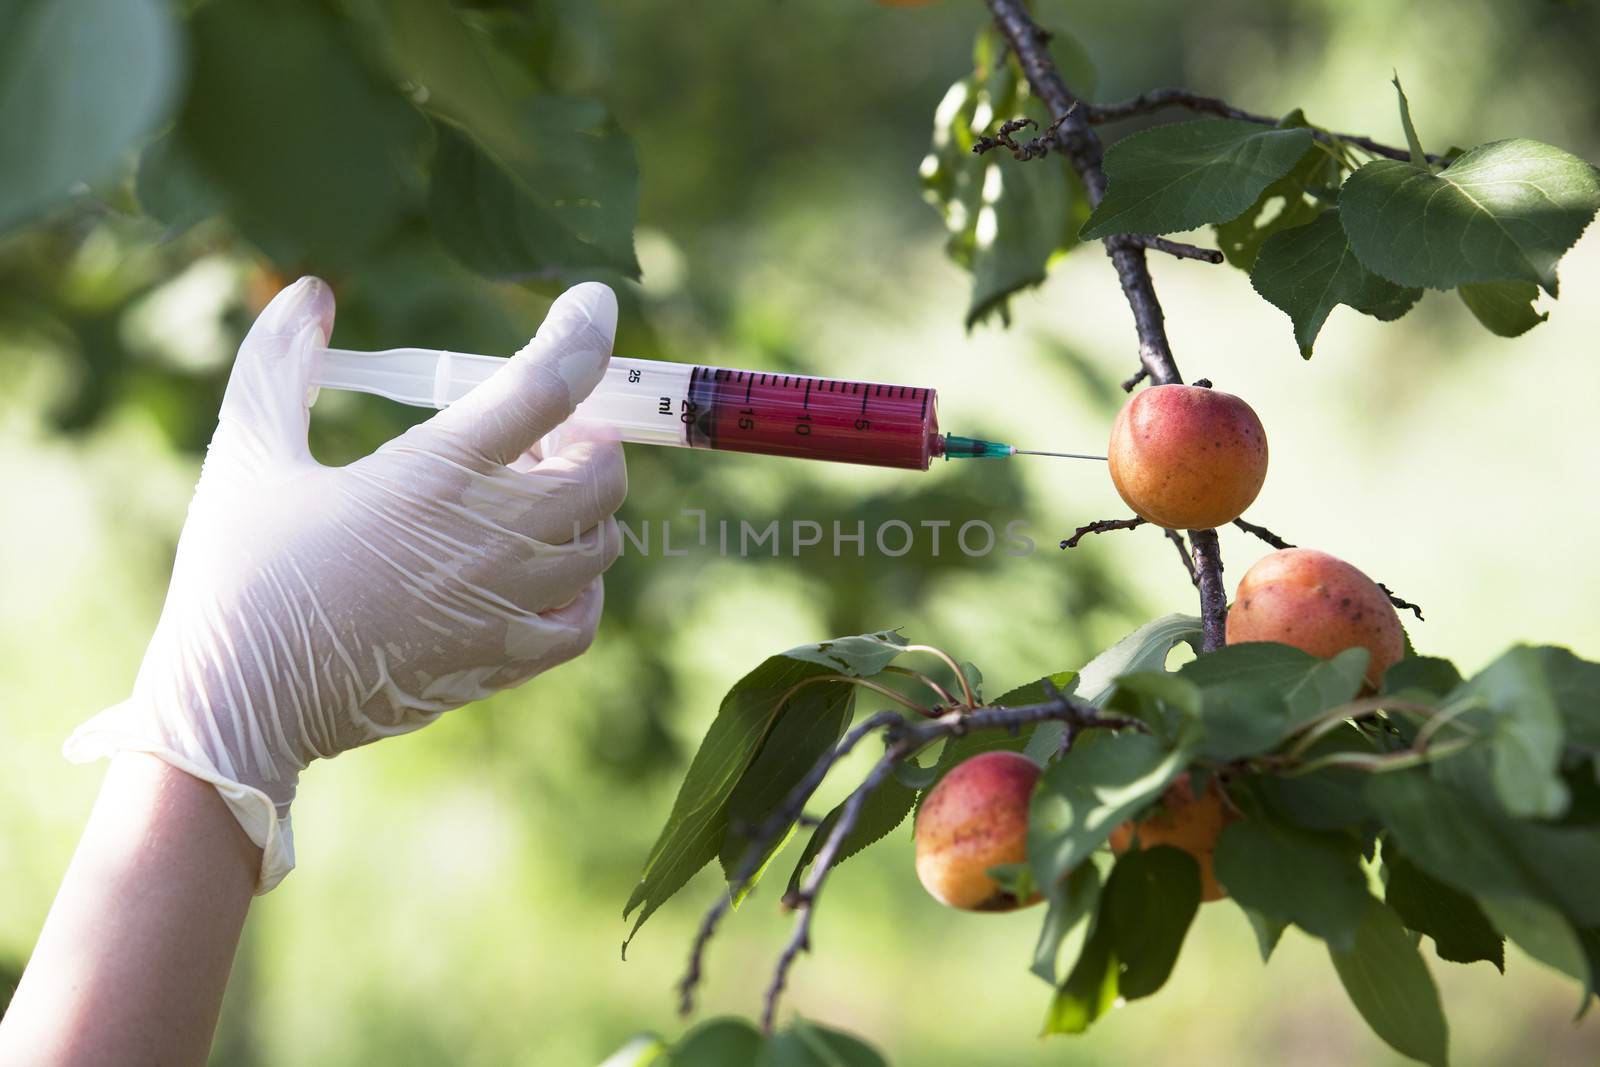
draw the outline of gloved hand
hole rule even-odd
[[[620,550],[613,514],[627,490],[620,444],[578,440],[541,459],[534,448],[597,385],[609,360],[616,320],[615,296],[598,282],[576,286],[555,302],[536,337],[501,370],[461,400],[355,463],[334,469],[315,462],[307,447],[309,383],[332,326],[334,301],[325,283],[305,277],[271,301],[239,350],[181,537],[167,600],[129,699],[84,723],[65,744],[67,758],[81,762],[129,749],[150,753],[215,786],[264,855],[258,893],[272,888],[294,866],[290,810],[300,771],[311,761],[426,725],[444,712],[520,682],[587,649],[602,609],[602,574]]]

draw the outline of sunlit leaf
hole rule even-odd
[[[1354,251],[1366,267],[1403,286],[1445,289],[1468,283],[1518,281],[1537,284],[1553,296],[1557,293],[1556,262],[1582,233],[1600,205],[1600,175],[1590,163],[1552,146],[1524,138],[1491,142],[1469,150],[1437,174],[1408,162],[1380,159],[1365,164],[1349,177],[1340,194],[1340,217]]]
[[[1076,744],[1062,758],[1046,769],[1034,796],[1030,812],[1027,853],[1039,886],[1053,886],[1107,839],[1113,829],[1153,802],[1186,764],[1189,753],[1184,747],[1171,747],[1148,734],[1129,732],[1104,737],[1089,745]]]
[[[1106,194],[1085,223],[1080,236],[1086,239],[1125,233],[1161,234],[1231,220],[1247,210],[1270,184],[1291,171],[1310,146],[1313,137],[1308,129],[1283,129],[1235,120],[1216,119],[1163,125],[1136,133],[1114,144],[1105,154]]]

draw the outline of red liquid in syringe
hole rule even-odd
[[[693,369],[680,415],[689,447],[817,459],[925,471],[940,449],[934,389],[698,366]]]

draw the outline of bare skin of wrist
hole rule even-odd
[[[145,754],[123,753],[113,759],[83,835],[0,1030],[0,1062],[36,1065],[202,1065],[206,1061],[227,980],[261,864],[261,855],[212,787]]]

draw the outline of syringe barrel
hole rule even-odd
[[[758,453],[912,469],[927,470],[938,437],[936,395],[932,389],[739,370],[613,356],[604,378],[574,412],[571,422],[604,425],[625,442]],[[443,407],[459,399],[504,364],[503,358],[423,349],[394,349],[378,352],[326,349],[313,384],[372,393],[413,405]]]

